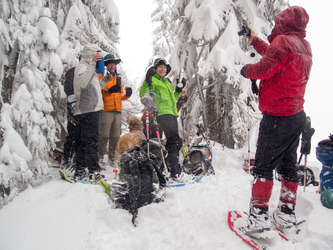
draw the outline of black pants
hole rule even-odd
[[[167,139],[166,148],[168,152],[168,154],[172,154],[174,153],[178,155],[180,149],[181,149],[182,145],[182,141],[180,137],[179,136],[177,118],[176,116],[168,114],[164,115],[162,115],[157,117],[157,121],[160,125],[161,130],[164,132],[165,136]]]
[[[98,149],[99,131],[98,133],[99,125],[99,112],[92,112],[75,116],[80,125],[80,141],[78,147],[77,155],[76,160],[76,166],[78,170],[82,169],[86,167],[88,168],[89,172],[98,171],[100,170],[99,164]]]
[[[273,171],[277,168],[279,175],[280,173],[283,179],[293,182],[298,182],[297,171],[297,149],[299,145],[299,138],[305,126],[306,120],[306,116],[304,110],[299,113],[291,116],[273,116],[264,114],[260,124],[257,149],[255,159],[255,165],[253,169],[253,175],[264,179],[273,180]]]
[[[67,131],[68,135],[67,135],[65,144],[64,145],[64,153],[63,160],[66,162],[76,154],[78,148],[79,142],[80,131],[79,128],[79,124],[76,119],[71,112],[72,112],[71,107],[68,106],[67,111],[68,115],[67,116]]]

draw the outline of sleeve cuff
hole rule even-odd
[[[243,66],[240,72],[240,73],[243,77],[247,78],[245,74],[245,69],[246,65],[244,66]]]

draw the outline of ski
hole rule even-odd
[[[111,184],[107,182],[104,180],[100,180],[98,184],[104,188],[105,189],[105,193],[108,195],[110,194]]]
[[[185,185],[198,183],[203,177],[204,175],[202,174],[197,177],[194,177],[190,182],[182,183],[176,183],[167,185],[167,188],[174,187],[178,187],[185,186]]]
[[[88,184],[93,184],[90,181],[82,180],[77,179],[76,181],[69,179],[63,170],[59,169],[59,173],[61,177],[61,179],[62,179],[69,182],[73,184],[77,182],[79,183]]]
[[[267,246],[263,245],[256,241],[260,241],[252,238],[251,238],[248,236],[244,234],[243,234],[236,229],[235,229],[234,225],[235,221],[243,217],[239,212],[235,211],[229,211],[228,216],[228,224],[230,229],[240,238],[250,246],[254,249],[259,250],[267,250]]]
[[[71,183],[76,183],[72,180],[71,180],[68,178],[63,170],[59,169],[59,173],[62,179]]]

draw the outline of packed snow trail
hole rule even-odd
[[[252,177],[243,171],[244,156],[247,156],[247,150],[222,150],[221,144],[216,144],[214,148],[214,158],[213,165],[217,174],[205,177],[198,183],[182,187],[168,188],[166,192],[166,200],[162,203],[149,205],[139,209],[138,220],[138,227],[133,227],[131,220],[132,216],[128,211],[119,209],[112,209],[102,186],[77,183],[73,184],[60,179],[58,169],[50,168],[50,173],[56,176],[50,181],[35,188],[29,187],[11,202],[0,210],[0,249],[23,250],[57,250],[62,249],[67,250],[79,249],[88,250],[124,250],[141,249],[150,250],[179,249],[183,250],[222,249],[226,250],[241,249],[251,249],[229,229],[227,222],[228,210],[247,211],[251,194],[251,185]],[[306,221],[300,242],[295,244],[281,240],[276,240],[270,249],[277,250],[283,249],[294,250],[311,250],[315,249],[326,250],[333,249],[333,237],[332,210],[326,208],[321,205],[319,196],[316,192],[318,187],[309,186],[304,193],[303,188],[299,188],[296,212],[298,219],[306,218]],[[280,187],[280,183],[275,181],[272,197],[270,203],[270,214],[274,211],[278,202]],[[106,170],[107,180],[113,178],[112,170]],[[314,166],[314,171],[317,175],[320,169]]]

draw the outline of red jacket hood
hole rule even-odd
[[[271,35],[268,36],[268,41],[271,43],[278,35],[290,33],[294,33],[302,38],[306,37],[306,27],[309,21],[309,16],[305,9],[299,6],[292,6],[283,11],[276,15],[275,20],[275,25],[272,31]]]

